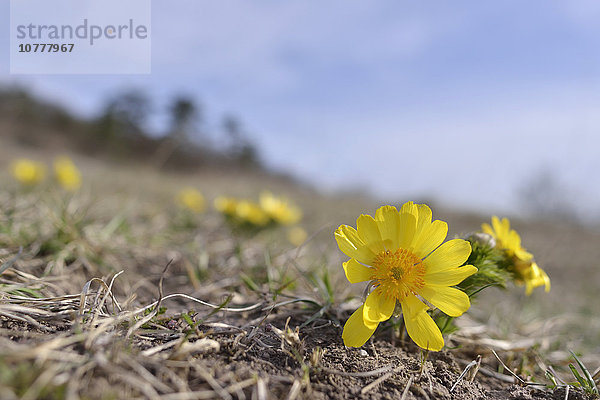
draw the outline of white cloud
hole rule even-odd
[[[600,168],[597,152],[600,142],[597,132],[600,125],[600,117],[596,111],[600,103],[600,95],[593,89],[586,90],[578,87],[557,85],[551,88],[531,88],[525,93],[512,93],[514,97],[492,100],[485,104],[473,102],[439,113],[434,109],[423,110],[423,115],[413,115],[400,112],[374,116],[348,116],[343,120],[329,118],[326,114],[315,115],[312,123],[305,123],[286,139],[290,144],[282,154],[280,145],[270,157],[282,165],[288,165],[327,188],[367,182],[377,193],[392,196],[409,196],[434,194],[440,199],[465,206],[490,207],[506,210],[515,207],[515,191],[543,168],[552,168],[558,179],[571,182],[585,198],[582,203],[593,206],[592,199],[600,197],[599,187],[587,184],[597,180],[596,173]],[[320,134],[308,136],[306,140],[299,135],[303,131],[319,130]]]
[[[155,2],[154,12],[162,17],[156,20],[154,40],[156,70],[171,69],[187,72],[193,70],[206,81],[216,81],[236,95],[273,97],[294,89],[310,81],[315,69],[336,68],[343,74],[343,68],[364,68],[370,74],[376,74],[378,69],[415,56],[426,50],[427,44],[454,24],[454,19],[435,14],[433,19],[421,10],[407,9],[406,14],[400,9],[395,18],[384,15],[381,8],[367,3],[343,2],[324,3],[308,2],[250,2],[238,0],[227,2],[178,2],[178,8],[163,2]]]

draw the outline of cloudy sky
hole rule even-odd
[[[174,93],[188,93],[204,103],[214,124],[225,113],[238,114],[259,145],[268,164],[294,173],[327,190],[348,187],[368,190],[381,197],[405,199],[428,196],[450,204],[496,212],[519,212],[521,205],[517,192],[543,171],[550,171],[561,193],[574,207],[598,215],[600,198],[600,64],[600,1],[456,1],[450,2],[381,0],[369,1],[181,0],[177,1],[152,1],[152,73],[148,75],[9,75],[9,2],[0,3],[1,45],[0,82],[19,82],[46,97],[67,105],[83,115],[93,115],[106,97],[120,87],[144,88],[161,107]]]

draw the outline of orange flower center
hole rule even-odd
[[[394,298],[400,301],[407,297],[410,293],[414,293],[425,285],[424,277],[425,273],[425,267],[422,260],[411,252],[404,249],[398,249],[394,251],[387,250],[378,254],[373,262],[374,272],[371,278],[373,285],[377,287],[383,295]]]

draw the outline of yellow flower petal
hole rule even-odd
[[[427,274],[434,273],[458,267],[464,263],[468,258],[471,252],[471,246],[468,241],[460,239],[454,239],[444,243],[440,246],[427,257],[425,258],[424,262]]]
[[[457,317],[463,314],[470,306],[470,301],[467,294],[458,289],[450,287],[433,285],[427,285],[417,291],[419,295],[420,295],[436,307],[446,314],[453,317]]]
[[[219,196],[215,198],[213,204],[215,209],[225,215],[232,216],[235,214],[237,206],[238,200],[231,197]]]
[[[44,179],[46,169],[45,165],[38,162],[27,159],[19,159],[12,164],[12,172],[15,179],[21,183],[27,185],[31,185],[36,184],[40,182]]]
[[[521,245],[521,239],[518,233],[514,229],[507,232],[504,237],[499,237],[498,239],[502,245],[501,247],[511,252],[518,258],[524,261],[528,261],[532,259],[533,255],[525,250]]]
[[[394,249],[398,247],[398,243],[400,227],[400,216],[396,208],[392,206],[382,206],[377,210],[375,219],[383,241],[391,248]]]
[[[58,181],[64,189],[73,191],[78,189],[81,185],[81,173],[71,159],[65,156],[62,156],[55,160],[54,164],[54,168],[55,176]]]
[[[359,236],[365,244],[366,246],[370,248],[372,252],[376,254],[381,252],[385,250],[380,232],[376,221],[372,216],[362,214],[357,220],[357,231]]]
[[[521,246],[521,239],[519,234],[515,230],[510,228],[510,221],[506,218],[499,220],[497,216],[492,216],[492,227],[487,224],[482,224],[482,231],[491,235],[496,239],[496,247],[502,250],[513,259],[515,263],[521,263],[523,262],[531,264],[533,261],[533,255]]]
[[[410,201],[403,204],[400,211],[402,213],[408,213],[412,214],[415,218],[418,218],[418,207],[411,201]]]
[[[407,331],[412,340],[420,347],[426,349],[434,351],[438,351],[442,349],[444,345],[444,341],[441,332],[433,320],[426,311],[429,308],[413,295],[410,295],[401,302],[405,324]]]
[[[519,242],[519,246],[515,248],[514,252],[515,256],[521,260],[526,261],[530,261],[533,257],[533,255],[521,247],[520,246],[520,240]]]
[[[548,275],[544,271],[540,269],[542,275],[542,279],[544,283],[545,288],[545,292],[549,292],[551,288],[551,283]]]
[[[343,340],[345,345],[349,347],[359,347],[365,344],[368,339],[372,336],[378,324],[377,323],[366,325],[363,319],[363,306],[362,306],[354,312],[345,323],[342,335]]]
[[[341,251],[348,256],[355,259],[361,263],[369,265],[375,256],[373,252],[369,249],[358,235],[357,231],[351,227],[346,225],[342,225],[336,230],[335,235],[336,241]]]
[[[399,215],[399,223],[398,246],[400,248],[409,248],[414,239],[415,234],[416,230],[417,218],[414,214],[405,212],[401,212]]]
[[[509,229],[504,230],[503,226],[505,226],[505,223],[501,223],[498,217],[494,215],[493,217],[492,215],[492,225],[493,229],[496,233],[497,236],[504,236],[509,233],[508,232]],[[502,220],[509,224],[508,220],[505,218]]]
[[[357,283],[370,280],[372,279],[373,269],[365,266],[361,264],[354,259],[351,259],[343,263],[343,267],[347,278],[350,283]]]
[[[395,309],[396,299],[391,296],[387,296],[378,288],[369,294],[364,304],[363,319],[368,322],[378,322],[387,320],[391,317]]]
[[[423,227],[423,229],[415,234],[415,239],[413,244],[414,252],[418,257],[424,258],[439,246],[440,246],[446,237],[448,229],[447,222],[436,220],[430,224]]]
[[[489,224],[485,223],[484,222],[481,226],[483,232],[495,238],[496,238],[496,235],[492,228]]]
[[[461,282],[466,278],[476,273],[477,272],[477,268],[471,265],[465,265],[465,266],[437,272],[431,273],[426,273],[425,277],[424,277],[426,284],[430,285],[451,286],[457,285]]]
[[[299,221],[302,216],[302,213],[300,209],[292,204],[286,198],[274,196],[270,191],[263,191],[260,196],[259,201],[260,206],[265,213],[275,222],[286,225],[290,225]]]
[[[269,223],[269,218],[267,214],[261,209],[259,205],[251,201],[245,200],[241,200],[236,204],[235,217],[242,223],[247,223],[253,225],[259,226],[263,226]]]
[[[525,283],[526,287],[526,295],[530,295],[535,288],[540,286],[544,286],[547,293],[550,289],[550,280],[547,274],[533,261],[528,268],[520,272]]]
[[[205,201],[204,197],[201,192],[196,189],[192,187],[186,187],[179,192],[177,196],[177,201],[181,207],[199,213],[203,211],[205,207]]]
[[[432,212],[430,208],[426,205],[424,204],[418,204],[417,206],[418,212],[417,231],[421,231],[424,227],[429,225],[432,221]]]
[[[504,234],[508,234],[509,231],[510,233],[510,222],[507,218],[503,218],[500,222],[501,228],[501,232]],[[498,220],[498,218],[495,219]]]

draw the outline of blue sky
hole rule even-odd
[[[116,87],[142,87],[163,105],[173,93],[189,93],[205,104],[214,125],[223,113],[237,113],[261,148],[269,165],[288,170],[326,189],[363,188],[383,197],[405,199],[425,195],[450,204],[494,212],[520,212],[517,190],[542,170],[552,170],[565,198],[584,213],[600,214],[600,181],[596,176],[600,166],[600,2],[588,1],[419,2],[399,1],[306,1],[190,0],[152,3],[152,75],[8,75],[8,17],[2,18],[0,81],[23,83],[42,95],[65,104],[89,116]],[[0,4],[0,15],[8,16],[8,1]]]

